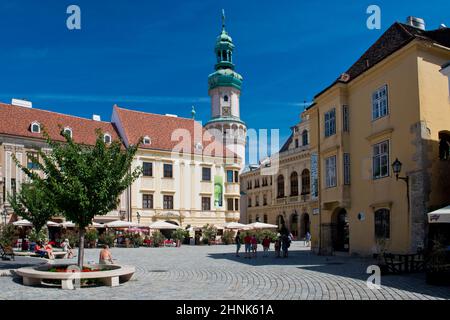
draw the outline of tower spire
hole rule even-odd
[[[224,32],[225,28],[225,19],[226,19],[225,15],[225,11],[226,10],[222,9],[222,29]]]

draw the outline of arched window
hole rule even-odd
[[[105,135],[104,133],[104,142],[108,144],[111,143],[112,139],[110,134],[106,133]]]
[[[68,127],[65,127],[63,130],[64,133],[67,134],[72,138],[72,129]]]
[[[259,215],[256,215],[255,222],[260,222],[260,218]]]
[[[285,227],[285,223],[284,218],[282,215],[279,215],[277,218],[277,222],[278,228],[280,231],[282,227]]]
[[[305,129],[302,133],[302,145],[305,146],[309,144],[308,137],[308,131],[306,130]]]
[[[34,122],[32,123],[30,128],[32,133],[40,133],[40,124],[38,122]]]
[[[226,94],[223,98],[224,102],[228,102],[229,99],[227,95]]]
[[[302,172],[302,195],[305,195],[310,194],[310,172],[308,169],[304,169]]]
[[[293,171],[290,177],[291,195],[292,196],[297,196],[298,194],[298,176],[297,172]]]
[[[291,216],[291,223],[290,228],[291,232],[294,237],[298,237],[298,226],[299,228],[298,222],[299,218],[297,213],[293,213]]]
[[[279,198],[283,198],[285,196],[284,187],[284,177],[283,175],[279,175],[277,181],[277,197]]]
[[[378,239],[389,239],[390,237],[390,210],[388,209],[379,209],[375,211],[375,237]]]

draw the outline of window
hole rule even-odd
[[[350,185],[350,155],[349,153],[345,153],[343,154],[343,158],[344,172],[343,170],[344,176],[344,184],[346,185]]]
[[[68,127],[67,127],[63,129],[63,133],[66,134],[68,134],[70,138],[71,137],[72,139],[72,129]]]
[[[27,168],[31,170],[35,169],[39,169],[39,163],[38,165],[39,159],[39,157],[37,153],[31,152],[27,154]]]
[[[143,176],[153,177],[153,164],[148,162],[143,162]]]
[[[227,182],[229,183],[233,183],[233,179],[234,175],[233,170],[227,170]]]
[[[237,183],[239,182],[239,171],[235,171],[234,174],[234,182]]]
[[[247,185],[247,189],[249,190],[252,189],[252,181],[248,181]]]
[[[171,164],[164,164],[163,168],[164,174],[164,178],[172,178],[173,176],[173,165]]]
[[[263,206],[266,206],[267,204],[267,196],[265,193],[263,196]]]
[[[259,205],[259,198],[258,194],[255,198],[255,207],[258,207]]]
[[[211,181],[211,168],[207,167],[203,167],[202,170],[202,180],[205,181]]]
[[[304,169],[302,172],[301,178],[302,180],[302,195],[305,195],[310,194],[310,172],[308,169]]]
[[[227,200],[227,210],[229,211],[233,211],[233,200],[234,199],[230,198],[228,199]]]
[[[16,186],[16,179],[12,178],[11,180],[11,184],[12,196],[14,199],[16,196],[17,189]]]
[[[326,186],[327,188],[336,187],[337,183],[336,176],[336,156],[331,156],[333,157],[326,158],[325,162],[326,176]]]
[[[295,139],[295,148],[298,148],[299,146],[299,140],[297,139]]]
[[[328,137],[334,135],[336,132],[336,123],[335,114],[335,110],[333,107],[333,109],[325,113],[325,137]]]
[[[283,198],[285,193],[284,192],[284,177],[283,175],[279,175],[277,181],[277,197],[279,198]]]
[[[211,209],[211,198],[209,197],[202,197],[202,210],[205,211],[210,211]]]
[[[260,182],[258,178],[257,180],[256,178],[255,183],[254,185],[255,189],[260,187]]]
[[[263,218],[264,220],[263,221],[264,223],[268,223],[268,217],[266,213]]]
[[[149,145],[151,144],[151,140],[150,137],[146,136],[143,138],[143,144],[145,145]]]
[[[380,143],[373,146],[373,179],[377,179],[389,176],[389,144],[388,140]]]
[[[260,222],[260,218],[259,215],[256,215],[255,220],[255,222]]]
[[[228,96],[226,94],[223,98],[224,102],[228,102],[229,100]]]
[[[386,116],[388,113],[388,94],[387,85],[384,85],[384,86],[375,91],[372,95],[372,120],[375,120],[382,117]]]
[[[40,124],[36,122],[33,122],[31,125],[31,132],[34,133],[40,133]]]
[[[142,207],[145,209],[153,209],[153,195],[151,194],[143,194],[142,197]]]
[[[307,146],[309,142],[308,139],[309,141],[308,136],[308,131],[306,130],[305,129],[302,133],[302,144],[303,146]]]
[[[111,143],[112,140],[111,135],[107,134],[105,134],[104,137],[104,142],[107,144]]]
[[[343,131],[345,132],[349,132],[349,125],[350,127],[349,118],[349,107],[346,105],[344,105],[342,110],[343,114]]]
[[[235,205],[234,209],[236,210],[234,211],[239,211],[239,199],[234,199]]]
[[[251,224],[252,222],[252,217],[250,214],[248,218],[248,223]]]
[[[387,209],[380,209],[376,211],[375,212],[375,237],[378,239],[389,239],[390,237],[390,211]]]
[[[298,196],[298,176],[297,172],[294,171],[291,175],[290,178],[291,196]]]
[[[164,195],[163,198],[163,208],[166,209],[173,209],[173,196],[168,195]]]

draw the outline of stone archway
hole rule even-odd
[[[296,213],[298,212],[293,212],[290,218],[290,231],[295,238],[297,239],[299,235],[299,215]]]
[[[300,233],[300,237],[303,238],[305,237],[307,232],[310,232],[310,217],[308,213],[303,213],[301,221]]]

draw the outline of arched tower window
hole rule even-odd
[[[302,195],[306,195],[310,193],[310,172],[308,169],[304,169],[302,172],[301,178],[302,180]]]
[[[229,100],[228,95],[225,95],[223,98],[224,102],[228,102]]]
[[[306,130],[305,129],[302,133],[302,145],[304,146],[308,145],[309,141],[308,143],[308,131]]]

